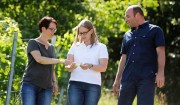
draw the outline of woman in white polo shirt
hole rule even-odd
[[[69,81],[68,92],[68,101],[69,105],[97,105],[100,97],[101,91],[101,72],[105,72],[107,68],[108,62],[108,53],[106,45],[102,44],[103,43],[98,42],[98,38],[95,32],[95,30],[92,24],[89,20],[82,20],[75,29],[76,29],[77,33],[73,44],[70,49],[67,56],[67,59],[73,62],[71,65],[66,66],[66,67],[70,73],[71,71],[71,76]]]

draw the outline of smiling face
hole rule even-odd
[[[39,26],[39,31],[43,34],[41,35],[45,35],[47,38],[48,39],[52,38],[52,37],[56,31],[57,29],[56,30],[57,22],[54,18],[47,16],[44,17],[40,20],[38,24]]]
[[[57,30],[56,28],[56,24],[52,22],[49,24],[49,28],[48,26],[47,30],[52,37]]]
[[[50,26],[46,29],[45,27],[42,27],[42,33],[46,34],[49,38],[49,39],[52,38],[57,29],[56,28],[56,24],[53,22],[52,22],[48,25]]]
[[[81,42],[79,43],[83,42],[87,45],[91,44],[92,45],[98,41],[98,38],[96,34],[95,29],[91,21],[90,21],[86,19],[82,20],[74,29],[77,31],[76,34],[75,38],[74,43]]]
[[[78,30],[78,37],[82,42],[86,43],[90,43],[91,41],[90,42],[91,36],[92,35],[87,33],[90,31],[90,30],[84,27],[79,27]]]
[[[136,14],[134,14],[133,9],[134,8],[128,8],[125,13],[125,20],[130,27],[132,28],[133,27],[137,27],[137,21]]]

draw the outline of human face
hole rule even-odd
[[[52,22],[48,25],[50,26],[47,28],[47,33],[51,35],[52,37],[57,30],[56,25],[56,24]]]
[[[137,27],[137,25],[136,14],[134,17],[133,8],[128,8],[125,13],[125,20],[130,27],[132,28],[133,27]]]
[[[54,34],[57,30],[58,29],[48,27],[48,29],[50,29]]]
[[[89,33],[89,29],[88,29],[84,27],[79,27],[78,37],[82,40],[80,41],[82,41],[86,43],[90,43],[91,34]]]

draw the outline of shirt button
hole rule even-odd
[[[135,54],[134,51],[133,54]]]
[[[135,38],[136,40],[136,37]]]
[[[134,48],[136,46],[134,43]]]
[[[134,59],[132,62],[134,63]]]

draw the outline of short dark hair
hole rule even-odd
[[[42,29],[40,28],[45,27],[47,29],[48,28],[50,23],[52,22],[56,24],[57,26],[57,21],[53,18],[48,16],[44,16],[39,22],[39,24],[38,22],[40,32],[42,32]]]
[[[134,6],[133,7],[133,12],[135,17],[136,13],[138,13],[142,16],[144,17],[144,14],[141,8],[142,7],[140,7],[136,5]]]

